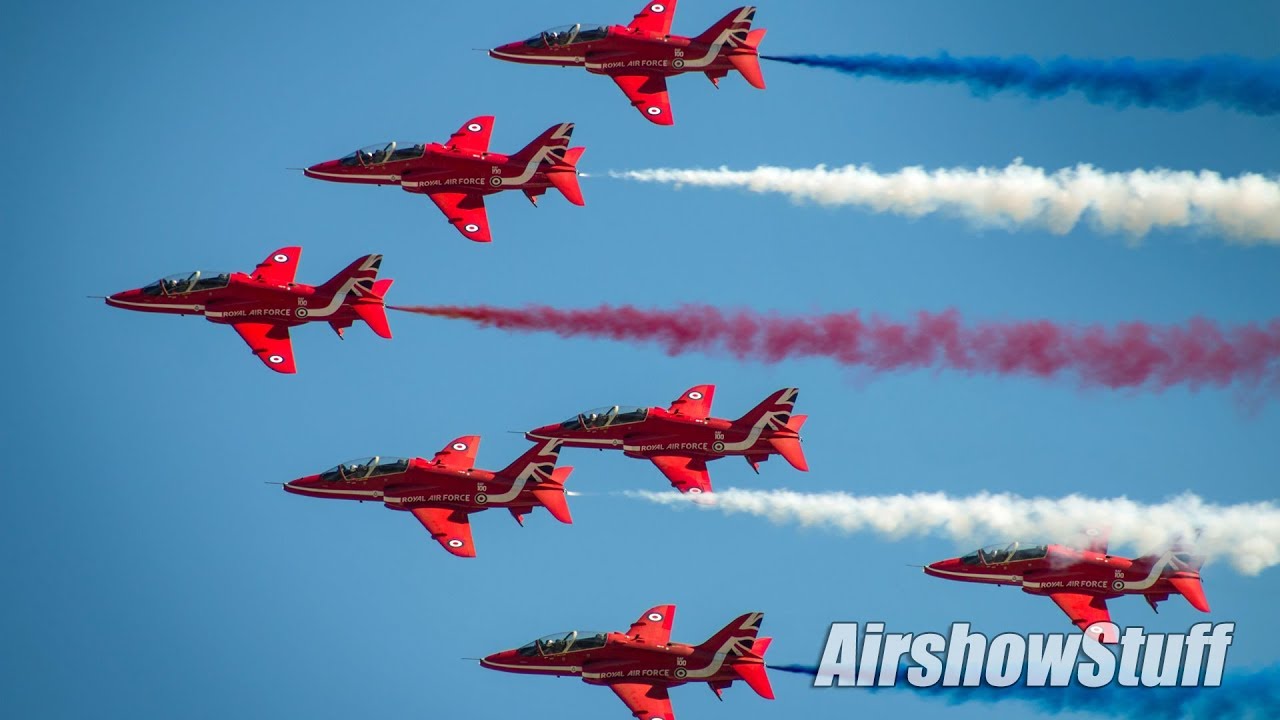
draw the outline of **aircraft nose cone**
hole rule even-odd
[[[952,559],[948,559],[927,564],[922,569],[925,574],[936,576],[942,576],[954,565],[956,561]]]
[[[304,169],[304,175],[310,177],[318,177],[319,174],[332,171],[339,163],[335,160],[331,160],[312,165]]]
[[[548,439],[546,438],[556,439],[561,437],[559,425],[549,425],[536,428],[526,433],[526,439],[533,441],[540,439]]]
[[[284,491],[296,494],[304,494],[306,491],[314,488],[318,482],[318,476],[314,475],[300,478],[285,483],[282,487]]]
[[[113,306],[122,306],[131,301],[136,301],[142,295],[141,290],[136,289],[119,292],[111,295],[104,298],[104,302],[108,305]]]

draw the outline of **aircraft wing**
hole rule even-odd
[[[277,372],[288,374],[296,373],[295,361],[288,326],[265,322],[243,322],[231,324],[233,328],[267,367]]]
[[[608,685],[627,706],[637,720],[675,720],[667,688],[650,684],[634,682],[621,682]]]
[[[611,76],[631,102],[648,120],[659,125],[673,125],[674,123],[665,76],[650,74],[619,74]]]
[[[715,390],[715,385],[700,385],[689,389],[670,405],[669,412],[696,419],[703,420],[709,417]]]
[[[433,464],[456,470],[469,470],[473,468],[480,441],[480,436],[463,436],[454,440],[433,456]]]
[[[1091,594],[1072,592],[1049,593],[1050,598],[1065,612],[1073,623],[1084,632],[1093,624],[1099,622],[1110,622],[1110,617],[1105,598]]]
[[[295,246],[282,248],[277,250],[256,266],[251,278],[273,285],[287,285],[294,282],[302,248]]]
[[[636,15],[628,27],[637,31],[658,33],[662,35],[669,35],[676,10],[677,0],[662,0],[662,2],[649,2],[641,12]]]
[[[492,242],[483,196],[478,193],[455,192],[446,191],[427,194],[440,209],[449,221],[467,238],[476,242]]]
[[[495,117],[491,116],[482,116],[471,119],[453,134],[448,142],[448,146],[454,149],[475,154],[482,154],[488,151]]]
[[[675,609],[675,605],[663,605],[651,608],[630,626],[626,634],[645,644],[655,646],[666,646],[669,642],[673,625]]]
[[[702,493],[708,493],[713,492],[706,463],[703,459],[684,456],[664,455],[656,455],[649,458],[666,477],[676,489],[683,493],[697,492]]]
[[[468,514],[462,511],[436,507],[412,508],[412,513],[444,548],[453,555],[466,558],[472,558],[476,556],[474,549]]]

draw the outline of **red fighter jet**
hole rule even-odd
[[[609,686],[639,720],[674,720],[668,689],[691,682],[707,683],[718,698],[735,681],[741,680],[763,698],[774,699],[763,658],[772,638],[756,638],[764,615],[758,612],[739,616],[705,642],[696,646],[670,642],[675,605],[661,605],[648,610],[625,633],[580,631],[554,634],[513,649],[490,655],[479,662],[485,668],[516,673],[579,677],[588,684]]]
[[[445,144],[401,144],[393,142],[362,148],[340,159],[314,165],[303,171],[307,177],[334,182],[379,185],[398,185],[407,192],[427,195],[464,236],[476,242],[490,242],[492,238],[484,201],[485,196],[507,190],[520,189],[536,207],[538,197],[554,186],[574,205],[585,205],[578,179],[577,164],[586,148],[569,148],[574,126],[571,122],[553,126],[522,150],[511,156],[488,152],[494,119],[491,115],[468,120]]]
[[[324,284],[313,286],[295,283],[294,279],[301,251],[301,247],[286,247],[276,251],[259,264],[251,274],[201,271],[173,275],[141,288],[118,293],[105,298],[107,305],[137,311],[184,315],[201,315],[211,322],[232,326],[269,369],[286,374],[296,373],[296,369],[289,328],[310,322],[325,321],[340,335],[357,320],[363,320],[379,337],[392,338],[385,311],[384,297],[394,280],[377,278],[382,255],[367,255],[357,260]]]
[[[342,464],[320,474],[294,480],[284,485],[285,492],[320,498],[383,502],[388,509],[411,512],[443,548],[455,556],[471,558],[476,555],[472,539],[469,515],[492,508],[506,508],[523,527],[525,515],[540,505],[561,523],[572,524],[563,486],[573,469],[569,467],[556,468],[560,443],[553,441],[540,443],[498,473],[476,469],[474,463],[480,440],[480,436],[463,436],[447,445],[430,460],[377,456]]]
[[[1197,611],[1210,612],[1199,572],[1202,559],[1179,548],[1156,554],[1130,559],[1108,554],[1106,537],[1099,534],[1084,551],[1057,544],[1031,546],[1014,542],[1006,546],[991,546],[960,557],[933,563],[922,568],[926,574],[946,579],[988,584],[1017,586],[1029,594],[1047,596],[1057,604],[1077,627],[1103,642],[1115,642],[1116,638],[1103,635],[1099,629],[1089,629],[1096,623],[1111,622],[1106,600],[1124,595],[1143,595],[1153,609],[1173,594],[1181,594]]]
[[[709,417],[715,385],[699,385],[688,390],[667,409],[614,406],[587,411],[561,423],[538,428],[525,434],[531,440],[562,440],[566,446],[605,449],[621,449],[626,456],[650,459],[680,492],[696,494],[713,492],[706,463],[727,456],[743,456],[755,471],[773,454],[779,454],[798,470],[808,470],[798,434],[808,416],[791,414],[799,391],[794,388],[780,389],[742,417],[733,421]]]
[[[589,72],[610,76],[645,118],[658,125],[674,125],[666,78],[688,72],[704,72],[715,86],[732,70],[738,71],[754,87],[764,89],[765,85],[759,63],[758,48],[766,32],[762,29],[750,30],[756,8],[748,6],[735,9],[697,38],[675,36],[670,33],[677,1],[650,2],[627,26],[586,26],[578,24],[548,30],[523,41],[507,44],[489,51],[495,59],[528,64],[583,67]]]

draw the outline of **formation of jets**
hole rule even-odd
[[[489,509],[506,509],[519,524],[539,507],[563,524],[572,524],[565,484],[573,468],[556,466],[562,447],[607,450],[650,461],[676,489],[707,502],[714,496],[707,463],[729,456],[741,456],[754,471],[775,454],[799,471],[808,471],[799,433],[808,417],[794,413],[798,389],[781,388],[736,420],[711,417],[715,385],[696,385],[666,407],[605,406],[526,432],[534,446],[501,471],[475,468],[480,436],[459,436],[429,459],[374,456],[284,483],[285,492],[306,497],[377,502],[415,517],[446,551],[457,557],[476,558],[470,516]],[[671,642],[674,605],[652,607],[624,632],[566,632],[484,657],[482,667],[505,672],[579,677],[588,684],[609,686],[639,720],[673,720],[669,688],[693,682],[707,684],[718,695],[739,679],[765,699],[774,698],[763,660],[771,639],[757,637],[763,615],[753,612],[735,619],[701,645]],[[378,278],[382,255],[362,256],[325,283],[313,286],[295,282],[301,247],[276,249],[249,273],[194,271],[105,297],[107,305],[135,311],[198,316],[233,328],[268,369],[288,375],[297,371],[289,329],[312,322],[327,322],[339,336],[358,319],[381,337],[391,339],[384,300],[393,280]],[[585,148],[571,146],[574,124],[557,123],[511,156],[489,151],[495,117],[482,115],[469,120],[443,143],[381,143],[305,168],[305,177],[336,183],[395,186],[430,199],[465,238],[486,244],[494,239],[484,199],[504,191],[519,190],[534,204],[551,188],[575,206],[585,205],[577,168]],[[752,29],[755,7],[736,8],[696,38],[670,34],[678,0],[650,1],[626,26],[563,26],[488,51],[492,58],[515,63],[581,68],[612,79],[646,120],[665,127],[675,124],[666,79],[686,73],[703,73],[715,84],[735,70],[754,88],[765,89],[757,52],[766,30]],[[1080,550],[1061,545],[1008,544],[925,565],[924,573],[949,580],[1021,587],[1028,594],[1049,596],[1083,632],[1098,634],[1097,623],[1110,621],[1106,600],[1129,594],[1143,595],[1152,608],[1177,593],[1199,611],[1209,612],[1200,576],[1200,559],[1180,547],[1133,559],[1108,554],[1105,537]]]

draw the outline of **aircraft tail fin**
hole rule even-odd
[[[495,474],[500,477],[509,480],[525,479],[528,485],[535,485],[541,483],[553,481],[553,473],[555,469],[561,444],[561,440],[544,440],[539,442],[502,470]]]
[[[1182,575],[1169,578],[1170,584],[1196,609],[1202,612],[1209,612],[1210,610],[1201,579],[1198,574],[1194,575]]]
[[[356,260],[329,280],[316,288],[318,294],[333,295],[346,290],[357,296],[366,296],[372,293],[383,256],[379,254],[370,254]],[[360,291],[354,291],[358,286]]]
[[[389,325],[384,301],[386,293],[393,283],[393,279],[382,279],[374,282],[365,301],[356,303],[353,307],[354,312],[370,327],[372,331],[380,337],[391,340],[392,334]]]
[[[734,421],[734,425],[752,427],[759,423],[763,423],[764,429],[778,431],[786,429],[791,419],[791,413],[798,396],[798,388],[784,388],[772,394],[742,417]]]
[[[764,637],[755,640],[748,651],[732,664],[732,668],[752,690],[762,697],[768,699],[774,699],[774,694],[767,673],[764,657],[771,643],[772,638]]]
[[[541,169],[565,164],[573,132],[575,127],[573,123],[563,123],[551,127],[510,158],[513,162],[522,163],[537,162]]]
[[[753,653],[754,646],[760,641],[757,637],[763,618],[763,612],[752,612],[737,617],[703,643],[697,646],[698,650],[710,653],[724,653],[738,661],[746,662],[757,661],[762,657],[762,653]],[[765,649],[769,645],[766,640]]]
[[[577,164],[585,150],[584,146],[568,149],[564,154],[562,161],[547,170],[546,175],[551,185],[561,192],[570,203],[584,207],[585,201],[579,183],[578,177]]]
[[[704,45],[713,45],[721,43],[728,48],[733,49],[745,47],[748,41],[756,11],[755,6],[743,6],[731,11],[693,40]]]
[[[572,524],[572,519],[568,505],[564,484],[574,469],[570,467],[561,467],[553,470],[550,479],[535,485],[531,492],[535,499],[557,520],[566,524]]]
[[[758,89],[766,89],[758,54],[759,45],[767,31],[763,29],[757,29],[748,33],[743,48],[730,54],[727,59],[743,76],[750,85]]]

